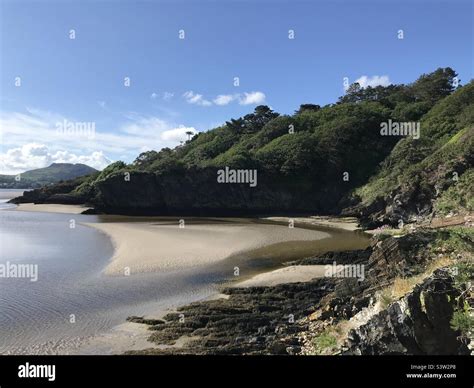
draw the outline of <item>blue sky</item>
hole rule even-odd
[[[462,84],[472,79],[473,58],[472,53],[473,19],[472,3],[468,1],[306,1],[168,1],[139,2],[123,1],[19,1],[1,0],[1,89],[0,112],[2,139],[0,154],[0,173],[15,173],[57,162],[83,162],[98,168],[118,159],[130,162],[142,151],[176,145],[186,137],[185,131],[203,131],[250,112],[257,104],[264,103],[281,113],[292,113],[302,103],[328,104],[344,93],[343,84],[344,76],[352,82],[362,78],[368,84],[407,83],[436,68],[449,66],[458,71]],[[85,123],[94,130],[93,134],[84,130]],[[69,133],[59,131],[72,123]],[[404,39],[398,39],[398,30],[403,30]],[[239,77],[240,86],[234,86],[234,77]],[[126,77],[130,78],[130,86],[123,85]],[[179,30],[184,30],[184,39],[179,39]],[[289,39],[289,30],[294,30],[294,39]],[[70,39],[71,29],[76,39]]]

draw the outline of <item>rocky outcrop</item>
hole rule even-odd
[[[306,329],[305,325],[298,324],[298,320],[314,312],[316,307],[315,302],[335,289],[333,279],[319,279],[306,283],[285,284],[273,287],[229,288],[222,291],[230,298],[213,300],[195,303],[179,308],[177,312],[164,316],[165,323],[151,324],[151,341],[165,347],[161,349],[149,349],[138,353],[158,354],[163,353],[172,354],[297,354],[300,349],[297,333]],[[171,347],[182,337],[192,338],[184,347]]]
[[[265,173],[262,169],[258,172],[257,186],[253,187],[248,183],[218,183],[217,178],[217,168],[192,168],[185,171],[159,174],[132,170],[113,174],[104,179],[96,180],[89,191],[78,194],[75,190],[78,183],[66,182],[61,185],[34,190],[12,200],[13,203],[85,203],[89,206],[93,206],[96,212],[102,213],[132,215],[149,215],[238,216],[262,214],[329,214],[337,211],[337,202],[346,193],[347,188],[339,182],[322,187],[308,178],[308,183],[301,185],[305,178],[292,179]]]
[[[413,291],[400,300],[393,303],[386,309],[375,315],[365,324],[349,333],[347,348],[343,354],[379,355],[384,354],[441,355],[454,355],[471,354],[466,344],[459,340],[461,332],[451,329],[450,320],[453,315],[456,299],[461,294],[453,285],[453,279],[448,269],[440,269],[421,284],[416,286]]]
[[[471,175],[474,168],[474,128],[467,129],[459,142],[464,146],[457,151],[445,155],[446,148],[453,147],[454,142],[448,143],[434,154],[433,161],[428,158],[426,162],[417,166],[418,170],[414,170],[397,178],[400,183],[396,188],[369,201],[360,201],[360,198],[351,198],[340,201],[342,206],[341,215],[358,217],[362,225],[367,228],[374,228],[383,225],[397,226],[400,222],[407,223],[418,223],[432,218],[435,214],[435,206],[440,197],[449,189],[456,185],[462,175]],[[467,208],[472,210],[472,205],[464,204]]]
[[[436,198],[436,191],[434,186],[424,186],[426,182],[421,182],[417,180],[406,185],[402,185],[385,197],[379,197],[367,204],[361,203],[351,207],[346,208],[341,211],[341,215],[355,216],[359,218],[363,226],[367,228],[372,228],[384,225],[398,226],[399,222],[409,223],[413,223],[425,218],[429,217],[432,212],[434,199]]]
[[[29,191],[25,191],[22,196],[13,199],[8,202],[18,204],[21,203],[47,203],[70,204],[82,204],[86,202],[87,198],[83,196],[71,193],[78,185],[84,181],[88,177],[80,177],[73,180],[58,183],[54,185],[47,186]]]
[[[372,248],[368,248],[363,250],[337,251],[338,252],[328,252],[324,254],[306,258],[300,260],[287,262],[285,265],[330,265],[335,262],[338,264],[350,264],[365,263],[369,258],[372,252]]]
[[[129,181],[124,179],[124,173],[118,173],[96,183],[95,188],[96,194],[90,201],[98,211],[109,213],[143,215],[161,215],[238,216],[260,214],[313,213],[324,214],[335,210],[339,199],[347,189],[338,182],[323,188],[310,181],[301,187],[304,176],[295,180],[267,173],[263,170],[258,171],[257,186],[253,187],[248,183],[218,183],[216,168],[192,168],[185,171],[157,174],[148,172],[130,171]]]
[[[179,308],[177,312],[169,314],[161,320],[145,320],[140,317],[132,317],[130,321],[146,323],[150,326],[151,333],[150,340],[159,346],[137,353],[160,354],[298,354],[306,351],[306,347],[311,344],[310,332],[313,325],[323,328],[364,315],[368,317],[350,333],[350,339],[344,348],[344,354],[466,354],[468,348],[458,338],[459,333],[450,328],[450,320],[453,315],[454,302],[460,294],[447,270],[437,271],[405,297],[372,314],[366,314],[372,307],[378,291],[393,283],[395,278],[417,275],[424,271],[430,259],[427,248],[438,238],[435,231],[419,231],[402,237],[377,240],[366,250],[343,252],[331,252],[292,263],[292,265],[327,264],[357,264],[365,266],[365,279],[328,277],[316,279],[303,283],[283,284],[269,287],[227,288],[222,291],[228,297],[195,303]]]

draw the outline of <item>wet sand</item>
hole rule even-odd
[[[324,275],[324,266],[280,267],[281,263],[324,251],[338,249],[355,249],[365,245],[364,239],[349,230],[353,228],[347,220],[342,221],[344,230],[335,228],[334,221],[329,221],[323,226],[332,228],[321,228],[319,217],[295,218],[295,228],[288,228],[288,217],[275,217],[261,221],[253,219],[187,219],[185,228],[179,228],[177,218],[135,217],[105,215],[99,216],[99,222],[85,220],[79,223],[98,230],[110,237],[114,247],[113,257],[101,267],[106,275],[123,275],[127,266],[132,274],[154,272],[157,276],[161,273],[166,277],[174,271],[204,271],[208,268],[224,268],[223,274],[230,270],[227,280],[232,277],[232,269],[237,264],[242,270],[240,283],[229,283],[240,287],[269,286],[283,283],[302,282]],[[114,354],[153,347],[147,340],[150,333],[144,325],[126,322],[81,343],[72,354]],[[83,212],[86,208],[80,205],[22,204],[15,209],[21,211],[75,214]],[[200,298],[193,297],[174,305],[183,305],[200,299],[225,297],[216,290]],[[169,307],[148,309],[147,317],[160,316],[168,311]],[[131,310],[130,315],[144,313]],[[120,276],[106,277],[110,279],[120,279]],[[60,353],[71,353],[63,349]]]
[[[91,208],[80,205],[75,205],[53,204],[39,204],[27,203],[23,203],[16,206],[15,210],[19,211],[38,212],[62,213],[73,214],[80,214],[84,211]]]
[[[341,229],[349,231],[353,231],[360,230],[359,224],[357,218],[353,217],[340,217],[318,216],[310,216],[306,217],[268,217],[263,219],[267,220],[288,223],[290,219],[296,224],[304,224],[316,226],[321,226],[331,228]]]
[[[324,277],[326,273],[326,265],[302,265],[300,266],[291,266],[285,267],[269,272],[256,275],[247,280],[233,284],[232,287],[237,288],[246,287],[244,288],[253,287],[266,287],[275,286],[279,284],[306,282],[316,278]]]
[[[285,226],[275,225],[228,223],[222,223],[208,224],[204,223],[187,225],[183,228],[179,228],[178,224],[171,225],[167,223],[111,222],[113,223],[85,223],[85,225],[96,228],[110,236],[115,247],[115,251],[111,261],[105,270],[107,275],[122,275],[127,271],[132,273],[155,272],[207,265],[222,261],[234,255],[278,243],[294,241],[314,241],[330,237],[330,233],[314,230],[297,228],[291,229]]]

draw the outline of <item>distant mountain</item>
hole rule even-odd
[[[56,183],[63,180],[68,180],[83,176],[99,172],[95,169],[83,164],[59,163],[54,163],[49,166],[44,168],[31,170],[17,175],[0,175],[0,188],[35,188]]]

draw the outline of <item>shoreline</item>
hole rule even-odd
[[[159,345],[149,340],[152,333],[146,324],[128,321],[114,327],[109,331],[93,338],[89,344],[83,349],[89,353],[107,349],[110,354],[120,354],[126,351],[144,352],[151,351],[178,351],[187,345],[189,338],[180,338],[174,345]],[[139,251],[135,250],[135,244],[149,248],[149,239],[153,239],[153,243],[157,244],[156,235],[152,234],[153,227],[160,226],[148,221],[144,223],[108,223],[96,224],[88,223],[84,225],[95,228],[110,236],[114,244],[114,256],[105,270],[107,275],[116,275],[120,273],[122,264],[133,262],[127,252],[134,251],[135,259]],[[211,295],[193,302],[198,304],[212,301],[227,300],[230,296],[221,292],[222,287],[236,288],[243,287],[249,289],[256,286],[266,287],[278,284],[286,284],[307,282],[313,279],[323,277],[325,266],[293,266],[264,271],[254,274],[239,281],[228,280]],[[175,313],[179,309],[188,305],[190,303],[184,303],[174,309],[154,311],[142,317],[151,320]],[[135,239],[135,232],[147,231],[147,241],[140,239]],[[157,267],[141,267],[147,272],[159,268],[166,271],[166,265],[162,267],[163,263],[156,263]],[[223,262],[231,256],[226,257],[220,256],[214,263],[218,261]],[[117,252],[120,248],[125,256],[117,257]],[[286,226],[276,225],[272,226],[287,229]],[[127,241],[127,247],[123,247],[123,241]],[[243,226],[247,228],[252,226],[247,224]],[[144,260],[142,255],[139,261]],[[171,228],[179,228],[175,225]]]
[[[319,216],[315,215],[302,217],[298,216],[293,217],[283,216],[255,217],[257,218],[254,218],[262,221],[270,221],[280,223],[288,224],[290,220],[294,221],[295,227],[299,224],[304,224],[312,226],[319,226],[328,228],[340,229],[348,231],[352,231],[363,230],[359,225],[359,220],[355,217],[331,216]],[[41,212],[60,213],[82,214],[82,212],[94,208],[82,205],[54,204],[19,203],[16,206],[13,210],[22,211]],[[105,216],[130,217],[138,217],[165,218],[158,216],[128,216],[112,214],[108,214]],[[223,218],[233,218],[231,217],[211,217],[215,219]],[[186,218],[206,218],[204,217],[196,217],[195,216]],[[249,219],[253,217],[243,217]],[[173,218],[173,217],[166,216],[166,217]]]
[[[248,279],[234,283],[228,287],[233,288],[269,287],[273,287],[282,284],[287,284],[303,282],[308,282],[317,278],[322,278],[326,276],[326,265],[307,265],[303,266],[299,265],[292,265],[254,275]]]
[[[354,231],[363,230],[359,226],[359,220],[354,217],[330,216],[318,216],[314,216],[300,217],[284,217],[276,216],[260,218],[263,220],[266,220],[278,222],[283,222],[288,224],[290,220],[294,220],[295,227],[297,223],[304,224],[315,226],[319,226],[323,227],[328,228],[340,229],[348,231]]]
[[[362,355],[383,354],[469,354],[472,350],[467,336],[467,343],[461,340],[459,329],[453,329],[451,321],[446,319],[445,312],[456,308],[456,300],[450,294],[469,299],[464,280],[453,288],[453,282],[467,276],[472,270],[472,253],[469,249],[472,233],[466,227],[462,244],[456,231],[441,236],[433,231],[420,231],[397,238],[384,239],[364,250],[329,252],[294,264],[306,273],[311,267],[315,270],[328,260],[367,266],[367,275],[362,282],[351,276],[333,276],[315,277],[307,275],[310,280],[290,281],[292,268],[286,271],[275,270],[227,287],[221,291],[228,297],[202,301],[184,306],[158,320],[130,317],[135,322],[147,325],[150,330],[149,341],[155,344],[140,351],[132,350],[125,354],[150,355],[277,355]],[[452,244],[453,239],[460,244],[448,257],[439,257],[425,242]],[[432,327],[427,336],[413,329],[414,325],[427,323]],[[408,271],[406,277],[401,277],[400,270]],[[186,318],[186,325],[182,326],[182,317]],[[471,269],[465,267],[470,261]],[[420,300],[429,301],[420,305]],[[457,261],[461,267],[455,267]],[[416,271],[412,269],[416,262]],[[380,338],[386,339],[380,344]]]
[[[107,222],[97,223],[81,222],[82,225],[94,228],[107,235],[114,245],[114,254],[103,271],[108,276],[123,275],[124,267],[129,267],[131,273],[162,272],[219,263],[224,261],[239,253],[263,249],[269,245],[294,241],[318,241],[332,236],[331,229],[348,232],[358,230],[357,223],[352,220],[338,220],[326,217],[294,217],[295,228],[291,229],[286,226],[290,217],[267,217],[260,220],[273,223],[242,223],[238,221],[209,224],[189,223],[181,230],[175,220],[165,220],[155,220],[124,222]],[[102,351],[108,354],[119,354],[128,351],[179,351],[181,345],[186,346],[179,341],[173,346],[161,346],[148,340],[151,334],[147,325],[135,322],[124,322],[102,333],[90,338],[87,343],[72,352],[72,354],[96,354]],[[271,287],[309,282],[313,279],[324,277],[324,265],[290,266],[260,271],[249,276],[244,275],[237,281],[229,280],[222,286],[235,289],[242,288],[250,290],[255,287]],[[21,204],[13,210],[58,213],[78,214],[87,209],[80,205],[28,204]],[[229,295],[222,293],[220,286],[213,295],[191,302],[202,303],[229,299]],[[165,309],[160,311],[155,310],[145,315],[148,320],[174,313],[175,309]],[[262,238],[260,231],[267,228],[285,233],[277,233],[271,238]],[[305,225],[327,229],[327,233],[311,228],[305,229]],[[183,241],[186,241],[187,252],[183,254]],[[189,302],[183,302],[177,309],[185,307]],[[287,236],[290,230],[295,236]]]
[[[52,204],[44,204],[24,203],[20,203],[22,204],[17,204],[15,208],[11,209],[16,211],[37,212],[55,213],[72,214],[81,214],[82,212],[92,208],[81,205]]]

